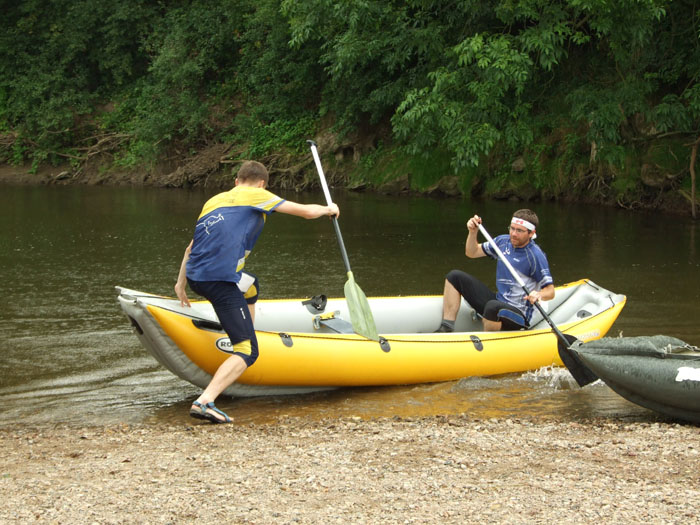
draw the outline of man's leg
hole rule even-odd
[[[224,390],[234,383],[247,368],[246,364],[242,357],[238,355],[232,355],[220,365],[209,384],[196,401],[204,405],[215,400]]]
[[[484,331],[500,331],[502,327],[502,322],[498,321],[491,321],[485,318],[482,318],[483,328],[484,326]]]
[[[460,307],[461,300],[461,296],[458,290],[446,279],[444,284],[443,303],[443,319],[449,320],[453,322],[455,321]]]
[[[249,311],[251,320],[254,324],[255,316],[255,312],[256,306],[255,308],[255,303],[249,303],[248,306]]]
[[[450,332],[454,331],[455,322],[459,311],[462,297],[481,315],[483,311],[484,306],[488,300],[495,298],[495,294],[485,285],[480,281],[474,277],[459,270],[451,270],[446,277],[443,296],[443,318],[440,326],[436,332]]]
[[[259,296],[259,289],[260,287],[258,277],[249,272],[242,272],[242,276],[246,276],[246,281],[243,286],[249,282],[252,277],[253,282],[243,292],[250,314],[250,318],[254,324],[255,318],[255,305]],[[240,284],[238,288],[241,288]]]
[[[485,331],[518,330],[528,327],[521,311],[515,307],[506,303],[496,300],[491,300],[486,303],[483,314],[482,320]]]
[[[190,282],[190,286],[193,290],[209,299],[217,315],[233,346],[234,354],[227,359],[219,366],[212,379],[200,396],[193,403],[190,413],[196,417],[200,417],[205,414],[214,418],[221,422],[227,421],[227,416],[213,407],[213,402],[224,390],[234,383],[247,368],[254,363],[258,355],[258,350],[250,308],[254,308],[255,304],[247,304],[243,294],[235,283],[218,282],[212,283]]]

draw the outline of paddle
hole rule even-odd
[[[576,337],[564,334],[560,331],[537,300],[534,304],[541,314],[551,327],[558,338],[558,351],[562,361],[576,381],[582,387],[598,379],[597,375],[587,367],[583,363],[578,356],[570,348],[572,344],[578,341]],[[494,249],[513,277],[523,289],[527,295],[531,294],[529,290],[515,270],[483,226],[479,223],[478,228]]]
[[[354,276],[351,270],[349,261],[340,230],[337,218],[333,215],[332,220],[338,240],[348,279],[345,285],[344,290],[353,328],[356,333],[372,340],[379,341],[379,338],[370,306],[364,293],[354,280]],[[328,205],[330,206],[332,202],[315,142],[307,140],[310,145],[311,150],[320,179],[323,191]]]

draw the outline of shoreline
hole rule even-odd
[[[0,429],[0,444],[3,448],[1,486],[5,520],[26,523],[398,523],[474,523],[478,522],[539,523],[556,521],[565,523],[636,522],[672,523],[695,520],[695,505],[700,499],[700,427],[677,423],[637,423],[611,418],[565,423],[512,418],[483,420],[460,415],[413,418],[385,418],[366,420],[356,417],[312,421],[284,416],[274,424],[212,425],[204,423],[85,426],[43,425]]]
[[[35,174],[29,173],[29,167],[0,164],[0,185],[40,186],[45,185],[69,186],[73,185],[119,187],[127,186],[148,188],[203,189],[222,191],[232,188],[233,178],[230,172],[220,167],[216,159],[208,159],[204,164],[205,170],[195,162],[197,175],[190,174],[188,167],[163,166],[148,173],[119,171],[104,173],[92,169],[78,174],[72,173],[69,165],[55,167],[42,165]],[[412,188],[406,175],[400,179],[375,187],[363,186],[356,188],[343,187],[343,191],[356,191],[396,196],[403,195],[448,199],[488,199],[517,202],[537,202],[545,200],[555,200],[567,204],[575,203],[608,208],[619,208],[638,213],[662,213],[669,216],[693,218],[690,204],[675,191],[660,195],[656,200],[657,205],[622,206],[617,202],[606,200],[578,199],[563,195],[556,199],[546,199],[540,196],[507,192],[502,195],[482,195],[471,197],[460,192],[453,177],[446,176],[431,187],[421,190]],[[304,181],[300,182],[293,177],[289,180],[288,169],[277,173],[272,169],[270,189],[274,191],[286,190],[301,191],[313,189],[315,182]]]

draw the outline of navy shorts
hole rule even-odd
[[[453,270],[447,274],[446,278],[479,315],[488,320],[502,323],[502,330],[520,330],[529,326],[523,314],[519,309],[505,302],[497,300],[497,295],[480,281],[471,275],[459,270]]]
[[[223,281],[195,281],[188,279],[189,286],[196,293],[210,301],[224,330],[228,335],[232,345],[250,340],[250,353],[233,350],[231,354],[240,356],[245,362],[247,366],[251,366],[257,359],[259,354],[258,344],[246,299],[236,283]]]

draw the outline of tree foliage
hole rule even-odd
[[[82,0],[57,0],[50,2],[28,0],[20,2],[4,2],[0,33],[0,126],[19,135],[21,144],[27,144],[42,158],[63,148],[73,146],[92,133],[89,116],[94,115],[113,93],[126,89],[146,72],[149,58],[143,54],[139,39],[149,29],[156,12],[149,1],[125,0],[112,4]]]
[[[471,178],[478,167],[482,177],[504,184],[514,159],[523,158],[540,186],[564,187],[561,170],[566,178],[639,173],[645,152],[666,139],[694,144],[700,130],[700,27],[696,3],[689,0],[419,0],[173,0],[155,3],[144,0],[115,0],[111,3],[70,0],[4,2],[0,28],[0,133],[4,135],[5,159],[79,158],[86,143],[114,133],[129,138],[114,152],[118,161],[129,163],[157,158],[173,149],[187,151],[217,140],[246,144],[248,154],[259,156],[300,143],[323,121],[345,131],[391,128],[390,150],[414,158],[446,157],[454,173]],[[607,180],[598,180],[600,188],[612,187]],[[547,175],[547,162],[559,170]]]

